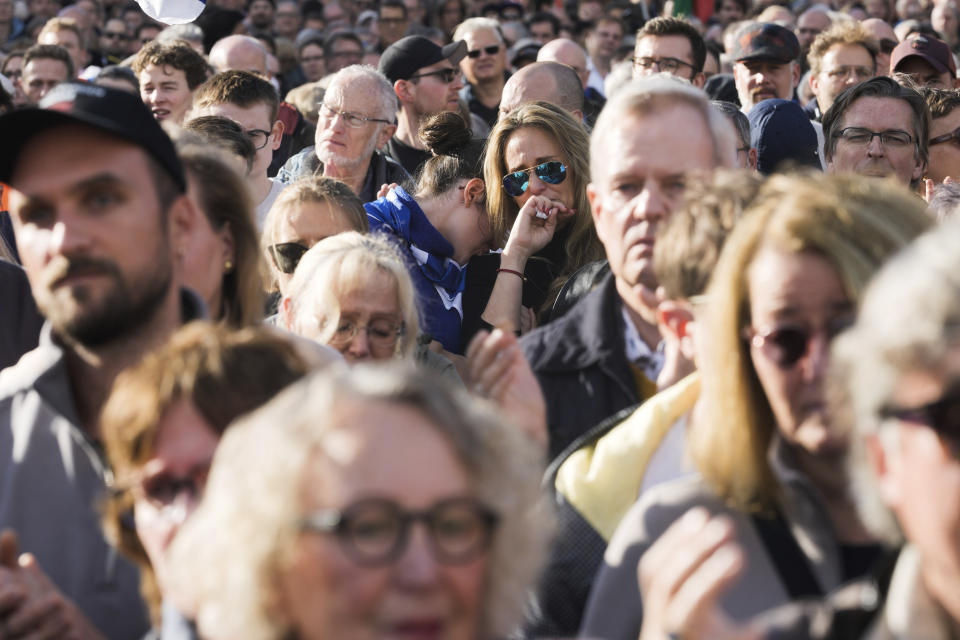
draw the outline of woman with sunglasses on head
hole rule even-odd
[[[739,621],[791,600],[819,596],[849,579],[867,573],[881,550],[859,519],[851,501],[851,483],[844,470],[848,434],[827,415],[824,381],[831,339],[852,323],[864,286],[882,263],[932,224],[921,200],[896,185],[857,177],[776,176],[768,180],[727,241],[706,294],[703,325],[696,332],[702,395],[687,427],[686,450],[698,474],[649,489],[622,519],[606,551],[606,561],[594,584],[581,631],[588,637],[638,637],[642,623],[649,639],[675,631],[667,617],[667,602],[681,590],[701,557],[669,545],[678,530],[685,535],[698,531],[705,546],[736,537],[746,556],[728,556],[706,570],[744,568],[742,576],[721,601],[722,610]],[[702,507],[669,533],[645,561],[639,586],[637,562],[671,525],[693,507]],[[725,515],[725,522],[706,527],[707,513]],[[645,606],[638,607],[642,587]]]
[[[363,366],[309,377],[242,422],[229,429],[215,457],[204,501],[175,543],[173,554],[176,587],[194,604],[200,635],[211,640],[239,638],[316,640],[332,638],[437,638],[459,640],[507,638],[520,622],[548,540],[551,521],[539,487],[543,455],[534,444],[482,404],[412,367],[396,362],[389,366]]]
[[[561,287],[573,273],[586,264],[604,258],[604,252],[595,231],[586,192],[589,181],[589,139],[585,130],[563,109],[544,102],[535,102],[522,105],[500,119],[490,133],[484,164],[490,214],[495,244],[504,247],[497,266],[495,256],[479,259],[470,274],[464,315],[474,322],[463,330],[467,337],[484,325],[508,326],[515,330],[531,328],[529,320],[520,318],[523,306],[545,319]]]
[[[260,243],[270,266],[269,291],[279,293],[281,297],[288,295],[288,288],[298,263],[306,251],[325,238],[347,231],[367,232],[369,227],[366,214],[360,201],[345,183],[335,179],[320,176],[304,178],[293,183],[282,191],[272,206],[265,221]]]
[[[322,354],[310,355],[275,329],[249,328],[234,332],[224,327],[197,322],[180,329],[162,348],[118,377],[102,414],[101,425],[107,456],[115,477],[114,489],[105,505],[103,523],[108,537],[120,552],[134,560],[140,567],[142,595],[150,610],[153,629],[149,637],[160,638],[161,626],[167,634],[183,621],[172,601],[166,551],[180,528],[198,504],[217,443],[232,420],[264,403],[283,388],[304,375]]]

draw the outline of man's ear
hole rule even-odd
[[[388,124],[390,125],[385,125],[383,129],[378,136],[376,148],[379,149],[383,147],[391,138],[397,130],[397,125],[393,124]]]
[[[705,74],[701,71],[696,73],[691,80],[691,83],[696,87],[702,89],[705,84],[706,80]]]
[[[808,82],[811,92],[815,97],[818,96],[819,88],[819,74],[815,74],[811,73],[809,77]],[[821,112],[824,111],[821,107]]]
[[[881,498],[886,505],[893,507],[899,503],[901,498],[898,483],[896,483],[898,462],[890,457],[878,433],[874,433],[866,437],[865,445],[866,461],[876,480],[876,484]]]
[[[751,147],[748,152],[748,157],[749,169],[755,171],[757,170],[758,157],[758,153],[757,148]]]
[[[189,246],[191,234],[195,234],[200,223],[200,216],[204,215],[194,201],[184,192],[176,198],[170,206],[167,213],[168,225],[168,231],[170,235],[171,245],[177,256],[181,255],[183,248]]]
[[[792,73],[793,77],[792,86],[795,89],[798,85],[802,74],[800,65],[796,62],[792,62]]]
[[[273,137],[272,149],[277,150],[280,146],[282,141],[282,137],[284,132],[284,123],[280,120],[276,120],[271,130],[271,134]]]
[[[604,226],[600,223],[603,214],[602,207],[602,197],[597,186],[592,182],[587,184],[587,194],[590,205],[595,229],[602,244],[607,245],[603,233]]]
[[[411,102],[413,99],[413,93],[411,87],[414,85],[408,80],[401,79],[394,82],[394,91],[397,97],[402,103],[407,102]]]

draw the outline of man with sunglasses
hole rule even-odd
[[[690,81],[694,86],[702,87],[706,80],[702,70],[706,57],[706,45],[697,30],[687,21],[673,17],[657,17],[647,22],[637,34],[633,71],[633,76],[637,78],[664,72]]]
[[[950,89],[922,88],[920,92],[927,104],[931,114],[929,148],[929,161],[924,177],[933,181],[935,185],[939,185],[948,177],[955,179],[960,178],[960,108],[960,90]]]
[[[508,76],[507,67],[507,49],[503,35],[498,22],[490,18],[477,17],[468,19],[460,24],[453,35],[454,43],[462,40],[466,42],[466,56],[461,59],[460,67],[469,83],[459,92],[471,111],[492,127],[496,123],[499,114],[498,110],[504,86]]]
[[[378,69],[393,85],[400,107],[397,116],[397,128],[386,147],[386,154],[401,164],[410,175],[415,175],[421,165],[432,156],[418,137],[419,125],[431,116],[444,111],[456,111],[459,107],[459,92],[464,86],[458,64],[466,54],[466,44],[462,41],[456,41],[441,48],[429,39],[419,36],[407,36],[390,45],[382,54]]]
[[[877,18],[870,18],[860,23],[862,27],[870,33],[878,44],[879,49],[876,58],[877,75],[890,75],[890,59],[892,52],[896,47],[898,43],[898,38],[891,25],[884,20]]]
[[[197,89],[188,119],[204,116],[219,116],[228,118],[238,123],[248,135],[256,151],[254,163],[246,179],[256,206],[257,227],[262,228],[266,215],[274,201],[286,185],[280,181],[269,177],[268,172],[274,152],[280,145],[285,125],[277,117],[279,106],[279,96],[271,84],[262,78],[246,71],[225,71],[214,76]]]

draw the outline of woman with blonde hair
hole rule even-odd
[[[367,217],[360,200],[346,184],[336,179],[320,176],[314,176],[295,181],[282,191],[272,205],[265,220],[261,238],[261,246],[269,267],[267,291],[284,295],[302,256],[314,245],[325,238],[347,231],[367,232],[369,228]]]
[[[518,627],[547,545],[552,522],[538,483],[543,469],[542,450],[484,405],[404,362],[327,372],[308,378],[227,432],[215,457],[204,501],[178,537],[173,551],[175,580],[185,600],[192,603],[201,636],[214,640],[228,638],[289,639],[432,637],[459,640],[505,638]]]
[[[280,314],[282,324],[293,333],[327,344],[340,351],[349,362],[412,357],[417,341],[419,323],[414,288],[404,260],[392,242],[377,234],[365,235],[355,232],[344,232],[321,241],[304,254],[281,303]]]
[[[731,534],[743,544],[745,557],[730,563],[746,567],[740,579],[722,599],[721,608],[732,618],[740,621],[786,601],[823,594],[850,578],[865,574],[879,555],[879,547],[856,515],[843,462],[848,449],[848,435],[827,417],[824,380],[831,339],[852,323],[865,285],[883,262],[933,223],[920,200],[897,185],[856,177],[778,176],[770,179],[727,241],[706,294],[706,319],[697,343],[703,345],[701,402],[688,427],[688,454],[699,475],[654,487],[623,518],[607,549],[607,562],[594,585],[583,630],[598,637],[637,637],[643,622],[654,638],[664,620],[662,593],[680,590],[688,572],[664,570],[660,563],[685,562],[674,553],[649,559],[660,569],[645,571],[646,580],[673,582],[644,605],[651,620],[639,609],[638,560],[673,522],[694,506],[728,518],[729,530],[718,524],[704,533],[718,539]],[[684,527],[699,528],[708,517],[703,512],[685,519]],[[634,605],[622,607],[625,597]]]
[[[488,139],[483,170],[494,242],[503,248],[493,279],[488,268],[477,268],[468,273],[470,309],[465,301],[465,318],[471,317],[474,304],[482,313],[482,321],[490,325],[508,325],[519,331],[521,306],[532,309],[545,320],[563,283],[580,267],[605,257],[594,227],[586,191],[589,180],[589,139],[585,129],[560,107],[544,102],[533,102],[519,106],[497,122]],[[531,220],[517,214],[530,199],[537,200],[538,217]],[[522,233],[521,226],[530,226],[534,234]]]

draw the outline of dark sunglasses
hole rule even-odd
[[[929,140],[928,144],[930,146],[947,142],[952,142],[955,144],[960,145],[960,129],[955,129],[954,131],[938,136]]]
[[[492,45],[485,47],[468,51],[467,56],[472,59],[476,59],[480,57],[481,53],[485,53],[489,55],[495,55],[499,52],[501,45]]]
[[[141,478],[134,488],[140,495],[160,509],[164,508],[174,503],[182,493],[186,493],[194,500],[198,500],[202,497],[210,467],[208,463],[194,470],[187,476],[179,477],[165,472]]]
[[[308,251],[308,247],[296,242],[290,242],[286,243],[279,243],[268,247],[268,250],[278,269],[285,274],[293,274],[299,262],[304,254]]]
[[[782,369],[790,369],[809,353],[809,347],[813,332],[806,328],[792,325],[782,325],[760,332],[749,329],[745,332],[750,345],[759,350],[769,359]],[[826,328],[827,339],[831,340],[853,323],[854,317],[842,317],[835,321]]]
[[[541,181],[554,185],[562,183],[566,176],[566,166],[560,161],[549,161],[530,168],[515,171],[504,176],[502,182],[504,188],[508,195],[515,197],[521,196],[529,186],[530,172],[534,172]]]
[[[901,421],[926,425],[942,436],[948,437],[955,446],[960,447],[960,388],[955,384],[944,393],[939,399],[923,405],[912,407],[883,406],[879,411],[879,416],[883,419],[896,419]]]
[[[417,74],[410,76],[411,81],[413,79],[432,76],[438,76],[444,84],[451,84],[456,78],[460,77],[461,73],[459,69],[451,68],[446,68],[435,71]]]
[[[881,52],[885,54],[890,54],[895,49],[898,44],[898,41],[892,39],[884,38],[886,39],[881,39],[879,43]]]

